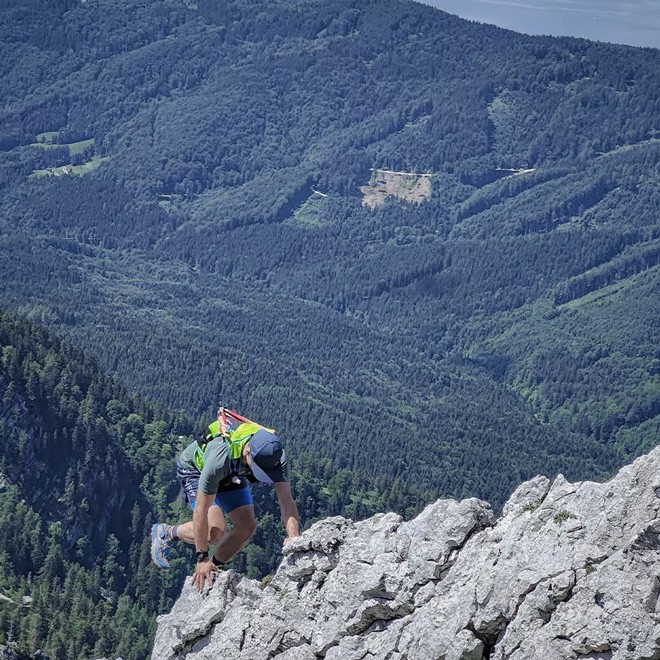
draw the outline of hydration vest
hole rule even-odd
[[[217,439],[221,439],[226,443],[232,481],[237,484],[240,480],[238,477],[243,449],[245,445],[257,431],[266,428],[241,416],[230,410],[221,408],[219,413],[227,430],[223,432],[219,419],[213,422],[208,426],[208,433],[202,433],[197,441],[198,446],[195,451],[194,460],[196,467],[202,472],[205,462],[205,451],[208,443]],[[274,432],[273,428],[267,431]]]

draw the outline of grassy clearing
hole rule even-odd
[[[591,304],[595,303],[620,293],[625,289],[638,283],[641,275],[637,273],[588,293],[582,296],[569,301],[561,305],[557,305],[557,309],[572,310]]]
[[[301,226],[310,229],[317,229],[322,227],[323,223],[321,209],[323,197],[316,193],[311,196],[294,212],[292,216],[287,222]]]
[[[93,145],[95,141],[94,138],[92,138],[69,144],[68,143],[70,155],[74,155],[82,153],[89,147]]]
[[[65,145],[63,145],[47,142],[36,142],[31,144],[28,146],[40,148],[46,150],[50,150],[59,148]]]
[[[181,200],[183,196],[176,194],[167,194],[163,193],[158,195],[158,203],[160,207],[166,210],[169,210],[176,207],[176,206]]]
[[[418,204],[431,198],[431,175],[427,173],[399,172],[381,169],[374,169],[369,184],[360,188],[364,196],[362,203],[371,209],[385,204],[388,198],[392,197],[410,203]]]
[[[39,140],[39,136],[37,136],[37,142],[30,144],[30,146],[44,149],[46,150],[64,147],[68,147],[69,155],[73,156],[84,152],[89,147],[93,145],[95,141],[94,138],[84,140],[72,143],[55,143],[51,141],[43,141]],[[44,133],[39,135],[45,135]]]
[[[606,157],[618,154],[642,147],[647,146],[660,144],[660,138],[650,138],[650,139],[641,141],[636,143],[622,145],[611,150],[607,152],[599,152],[598,157]]]
[[[35,170],[30,176],[33,177],[40,177],[52,175],[57,176],[65,175],[70,173],[68,169],[73,166],[68,165],[60,167]]]
[[[80,165],[72,165],[70,164],[59,167],[35,170],[30,176],[35,177],[73,175],[83,175],[98,168],[103,162],[108,160],[108,157],[96,157]]]
[[[60,131],[48,131],[36,135],[37,143],[45,144],[52,144],[55,139],[60,133]]]
[[[109,157],[96,157],[78,166],[73,166],[72,168],[74,174],[82,175],[94,170],[98,168],[101,164],[109,159]]]

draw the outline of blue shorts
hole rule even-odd
[[[236,508],[246,505],[253,505],[253,499],[246,479],[242,478],[240,484],[230,484],[217,493],[214,502],[214,504],[220,507],[225,514],[228,514]],[[197,497],[200,473],[194,469],[177,462],[176,473],[181,485],[185,501],[189,504],[190,508],[194,511]]]

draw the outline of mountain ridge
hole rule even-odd
[[[657,567],[660,554],[660,448],[622,469],[611,481],[571,483],[559,475],[552,481],[542,475],[519,485],[506,504],[501,518],[496,519],[489,504],[478,500],[438,500],[409,523],[389,512],[355,523],[338,516],[321,521],[285,544],[283,561],[270,581],[249,581],[230,570],[220,573],[214,585],[201,595],[188,581],[171,613],[159,617],[153,657],[162,660],[199,660],[215,657],[291,660],[385,658],[476,660],[550,658],[561,660],[650,660],[660,658],[660,574]]]

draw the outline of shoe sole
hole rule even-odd
[[[156,547],[156,542],[159,538],[157,534],[158,529],[160,525],[158,524],[152,526],[151,535],[151,558],[155,565],[161,569],[165,570],[169,569],[169,563],[165,564],[160,563],[156,555],[155,549]]]

